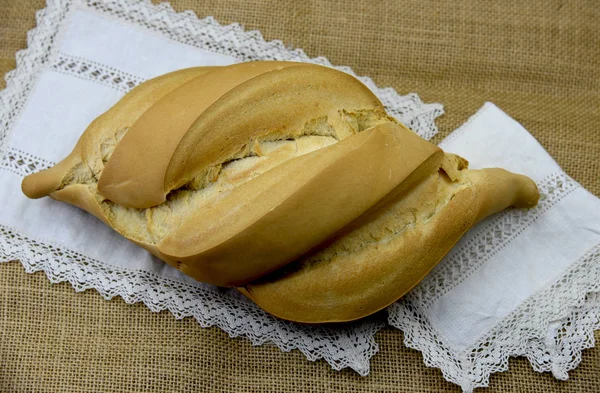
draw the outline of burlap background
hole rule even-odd
[[[335,64],[349,65],[359,74],[369,75],[381,86],[393,86],[401,93],[418,92],[425,101],[444,103],[447,113],[439,121],[441,132],[436,142],[472,115],[486,100],[493,101],[531,131],[568,173],[594,193],[600,196],[600,97],[600,7],[596,1],[520,1],[497,3],[482,1],[441,2],[436,0],[402,1],[330,1],[306,0],[295,3],[273,1],[213,0],[209,1],[171,1],[177,10],[194,9],[200,16],[213,15],[222,23],[239,22],[248,29],[260,29],[267,39],[281,39],[288,45],[304,48],[310,56],[325,55]],[[94,291],[76,294],[68,284],[51,285],[41,273],[28,276],[17,262],[0,265],[0,391],[50,392],[77,391],[186,391],[345,391],[459,392],[457,387],[445,381],[438,370],[424,367],[420,353],[403,347],[401,332],[387,328],[377,335],[381,351],[373,358],[371,376],[363,378],[350,371],[335,372],[323,362],[309,363],[300,352],[284,353],[271,346],[252,347],[245,339],[231,339],[217,328],[201,329],[193,319],[178,321],[167,312],[154,314],[142,305],[127,305],[120,299],[105,301]],[[525,359],[514,359],[508,372],[493,375],[488,392],[600,392],[600,348],[584,351],[583,360],[568,382],[558,382],[549,375],[534,373]],[[0,75],[15,67],[14,52],[26,46],[26,32],[35,25],[34,11],[44,6],[44,1],[0,0]]]

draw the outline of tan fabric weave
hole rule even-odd
[[[350,65],[358,74],[369,75],[381,86],[391,85],[401,93],[418,92],[425,101],[444,103],[447,114],[438,121],[441,131],[438,141],[474,113],[487,100],[492,101],[530,130],[571,176],[600,196],[600,22],[600,9],[596,1],[519,1],[498,3],[483,1],[440,2],[436,0],[386,1],[303,1],[295,2],[230,0],[202,1],[171,1],[177,10],[194,9],[200,16],[213,15],[222,23],[240,22],[248,29],[260,29],[267,39],[282,39],[286,45],[304,48],[310,56],[325,55],[335,64]],[[17,262],[0,265],[0,390],[45,392],[98,391],[190,392],[203,391],[252,392],[256,391],[433,392],[460,391],[457,387],[445,381],[439,371],[424,367],[420,353],[404,348],[400,331],[387,329],[378,334],[380,353],[373,358],[371,375],[363,379],[351,371],[334,372],[325,362],[310,363],[297,350],[286,354],[271,346],[252,347],[245,339],[231,339],[217,328],[201,329],[193,319],[178,321],[167,312],[155,314],[142,305],[126,305],[120,298],[107,302],[92,290],[77,295],[68,284],[51,285],[42,273],[27,275]],[[557,382],[551,375],[534,373],[526,359],[514,359],[508,372],[492,376],[489,392],[598,392],[600,388],[600,348],[584,351],[583,360],[568,382]],[[34,11],[44,6],[44,1],[1,0],[0,7],[0,74],[15,68],[14,52],[26,46],[26,32],[35,25]]]

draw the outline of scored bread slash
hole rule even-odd
[[[191,181],[198,172],[227,160],[248,145],[249,141],[269,137],[294,137],[293,132],[300,132],[305,123],[311,119],[327,116],[341,108],[360,109],[381,108],[381,103],[365,86],[350,76],[328,68],[308,64],[280,62],[257,62],[237,64],[216,69],[181,86],[156,102],[133,126],[125,135],[107,164],[99,181],[99,191],[111,201],[128,207],[147,208],[164,202],[168,193]]]
[[[112,145],[111,153],[118,142],[116,138],[123,135],[153,104],[166,94],[194,78],[211,71],[219,67],[196,67],[177,71],[160,76],[139,85],[123,97],[119,102],[93,121],[81,136],[71,154],[50,169],[25,177],[22,186],[23,191],[29,198],[41,198],[67,185],[65,184],[74,180],[70,178],[81,172],[90,172],[90,176],[96,177],[102,170],[107,157],[102,150],[103,145]]]
[[[338,143],[289,160],[232,190],[229,194],[214,203],[193,209],[180,226],[163,238],[157,245],[159,251],[182,262],[182,271],[197,279],[226,286],[242,284],[272,271],[288,263],[329,238],[388,194],[417,169],[423,161],[432,160],[440,164],[443,156],[442,150],[425,141],[409,130],[388,122],[347,138]],[[243,263],[238,262],[243,254]]]
[[[500,211],[509,206],[532,207],[539,198],[537,187],[529,178],[497,168],[463,172],[459,181],[453,181],[443,169],[433,171],[421,168],[425,177],[415,181],[413,187],[401,187],[383,200],[329,241],[326,246],[303,256],[282,269],[238,289],[243,294],[274,315],[283,319],[306,323],[339,322],[354,320],[387,307],[414,287],[443,257],[469,228],[482,218]],[[456,164],[456,160],[447,160],[444,166]]]
[[[123,236],[197,280],[221,286],[233,286],[271,314],[289,320],[311,323],[348,321],[372,314],[401,297],[425,276],[469,228],[484,217],[510,206],[534,207],[540,195],[532,180],[500,169],[468,170],[466,159],[442,151],[390,117],[374,94],[354,77],[331,68],[292,62],[251,62],[222,67],[200,67],[173,72],[141,84],[89,125],[70,155],[51,169],[25,177],[21,190],[30,198],[49,196],[89,211]]]
[[[166,175],[174,154],[186,133],[192,132],[190,127],[214,102],[222,101],[223,95],[247,81],[266,72],[279,70],[302,63],[273,62],[245,63],[217,68],[205,73],[174,89],[154,103],[133,125],[115,148],[110,160],[106,164],[98,183],[99,192],[112,201],[125,206],[139,208],[151,207],[164,202],[170,189],[165,189]],[[201,157],[204,152],[194,150],[193,155]],[[210,131],[221,137],[226,138],[216,130]]]

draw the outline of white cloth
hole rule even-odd
[[[250,60],[282,60],[305,61],[331,66],[325,58],[309,59],[302,50],[287,49],[280,41],[265,42],[259,32],[244,32],[239,25],[221,26],[211,17],[200,20],[191,12],[175,13],[166,2],[156,7],[149,2],[115,1],[49,0],[46,8],[38,13],[38,26],[28,34],[28,49],[17,53],[17,69],[7,75],[7,87],[0,95],[0,261],[20,260],[28,272],[43,270],[52,282],[68,281],[78,290],[94,288],[107,298],[120,295],[128,302],[142,301],[153,311],[168,309],[177,317],[193,316],[203,326],[217,325],[232,336],[245,336],[257,345],[270,341],[283,350],[300,349],[310,360],[325,359],[335,369],[350,367],[362,375],[369,372],[369,359],[378,350],[373,336],[385,324],[381,316],[340,327],[305,326],[279,320],[268,315],[233,290],[226,290],[195,282],[124,239],[90,215],[74,207],[46,198],[34,201],[26,199],[19,189],[24,176],[52,165],[68,154],[81,134],[92,120],[111,106],[133,87],[147,79],[180,68],[201,65],[221,65]],[[443,112],[439,104],[423,104],[417,95],[400,96],[392,89],[378,89],[369,78],[361,77],[362,81],[378,95],[390,113],[411,126],[424,137],[429,138],[436,133],[434,119]],[[351,74],[350,68],[340,68]]]
[[[389,323],[405,331],[406,344],[423,352],[427,364],[441,369],[445,377],[468,391],[487,384],[490,373],[507,369],[508,356],[524,355],[528,357],[537,371],[551,371],[558,379],[567,379],[567,372],[579,363],[582,349],[593,346],[593,331],[600,328],[600,207],[600,200],[572,180],[523,127],[491,103],[487,103],[468,122],[445,139],[440,145],[444,150],[469,158],[471,168],[500,167],[529,176],[539,185],[541,196],[539,204],[534,210],[510,209],[484,220],[466,234],[436,268],[408,295],[389,309]]]
[[[237,25],[221,26],[211,18],[199,20],[193,13],[175,13],[166,2],[160,5],[122,0],[49,0],[47,8],[38,13],[38,27],[28,34],[28,49],[17,53],[17,69],[7,75],[7,87],[0,96],[0,261],[19,259],[27,271],[45,271],[51,282],[68,281],[78,290],[94,288],[107,298],[121,295],[128,303],[141,301],[154,311],[168,309],[177,317],[193,316],[203,326],[218,326],[233,336],[246,336],[256,345],[271,341],[283,350],[299,349],[311,360],[323,358],[335,369],[350,367],[365,376],[369,370],[369,359],[378,349],[373,335],[385,324],[379,316],[337,327],[302,326],[273,318],[233,291],[220,289],[193,281],[123,239],[86,212],[48,198],[31,202],[20,193],[20,183],[24,175],[46,168],[66,155],[87,125],[133,87],[148,78],[182,67],[266,59],[309,61],[330,66],[325,58],[310,59],[300,50],[288,50],[279,42],[265,42],[259,32],[245,32]],[[582,349],[593,345],[593,330],[600,328],[599,201],[569,178],[522,127],[489,103],[477,115],[443,142],[444,149],[466,156],[473,167],[496,166],[527,174],[539,183],[543,197],[538,207],[530,211],[510,210],[483,221],[467,235],[418,287],[389,309],[389,323],[405,331],[406,344],[422,351],[426,364],[440,368],[446,378],[467,390],[486,385],[490,373],[506,369],[508,356],[526,355],[537,371],[552,371],[559,379],[579,363]],[[378,89],[369,78],[360,78],[381,98],[389,112],[428,139],[436,133],[434,119],[442,113],[441,105],[424,105],[416,95],[400,96],[392,89]]]

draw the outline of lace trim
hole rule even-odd
[[[14,148],[9,148],[0,161],[0,168],[3,169],[8,170],[22,177],[53,167],[54,163]]]
[[[55,71],[82,79],[91,81],[102,84],[126,93],[141,83],[145,82],[145,79],[97,62],[60,52],[50,67]]]
[[[500,213],[494,218],[475,236],[468,240],[464,238],[456,245],[439,265],[416,287],[408,295],[411,300],[425,309],[450,290],[461,283],[480,267],[505,247],[522,232],[535,222],[553,206],[581,186],[562,171],[549,175],[537,185],[540,191],[540,201],[534,209],[510,209]]]
[[[258,60],[280,60],[309,62],[335,68],[355,76],[376,93],[386,108],[389,114],[397,118],[424,138],[430,140],[438,131],[434,120],[443,113],[443,107],[439,104],[424,104],[416,94],[401,96],[392,88],[378,88],[370,78],[356,75],[350,67],[333,66],[325,57],[310,58],[302,49],[290,49],[285,47],[282,41],[276,40],[267,42],[259,31],[245,31],[237,22],[223,27],[211,16],[201,19],[192,11],[175,12],[168,2],[153,5],[148,1],[131,3],[120,0],[109,0],[100,2],[93,0],[83,0],[87,6],[97,11],[142,27],[181,43],[193,46],[201,49],[231,56],[241,61]]]
[[[508,358],[512,356],[526,356],[538,372],[551,371],[557,379],[568,379],[568,372],[580,363],[582,350],[594,346],[594,331],[600,329],[600,242],[574,263],[560,279],[540,290],[530,297],[470,349],[462,353],[458,353],[444,342],[431,325],[420,307],[407,297],[389,307],[388,323],[404,331],[406,345],[423,353],[424,361],[427,366],[439,368],[447,380],[461,386],[464,391],[469,392],[478,387],[486,387],[489,383],[489,377],[492,373],[506,371],[508,367]]]
[[[71,0],[53,0],[48,2],[48,6],[36,12],[36,27],[27,33],[27,48],[16,52],[16,68],[5,75],[6,88],[0,92],[0,157],[6,149],[10,131],[20,114],[29,94],[38,78],[40,71],[45,68],[51,55],[51,49],[54,45],[58,32],[58,27],[71,9]]]
[[[299,349],[311,362],[323,358],[336,370],[350,367],[362,375],[367,375],[369,371],[369,359],[379,350],[373,335],[385,325],[382,320],[373,318],[357,323],[340,326],[308,326],[280,320],[267,314],[234,290],[215,287],[203,283],[187,284],[142,271],[111,266],[62,246],[55,246],[49,241],[36,241],[8,227],[0,225],[0,263],[19,259],[27,272],[44,271],[52,283],[68,281],[77,292],[95,288],[106,300],[119,295],[128,303],[142,302],[153,312],[168,310],[177,318],[194,317],[202,327],[218,326],[232,337],[245,336],[256,346],[271,341],[283,351]]]

